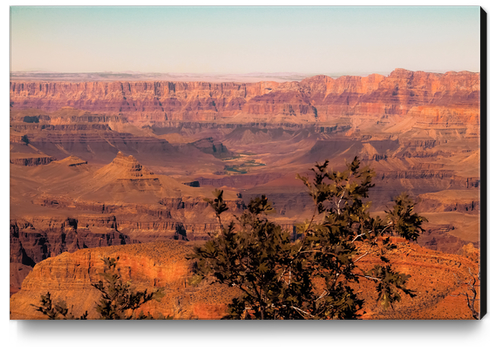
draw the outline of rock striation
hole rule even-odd
[[[76,315],[88,309],[90,318],[97,317],[92,304],[98,300],[99,294],[90,284],[99,280],[103,268],[102,257],[118,258],[118,266],[123,279],[131,281],[134,288],[138,290],[164,288],[166,297],[160,302],[151,302],[143,306],[144,313],[149,312],[156,317],[171,315],[178,319],[217,319],[226,313],[226,303],[232,299],[236,292],[223,286],[209,286],[208,282],[196,287],[191,287],[187,282],[191,275],[192,262],[185,258],[194,247],[186,241],[166,241],[153,243],[127,245],[127,247],[106,247],[82,250],[72,254],[64,253],[57,257],[48,259],[38,264],[23,282],[21,291],[12,296],[11,319],[43,319],[42,315],[35,311],[30,304],[38,304],[39,294],[50,291],[54,298],[65,300],[74,310]]]
[[[10,162],[12,164],[24,166],[31,166],[46,165],[53,161],[55,159],[54,158],[50,156],[23,155],[19,155],[13,154],[15,155],[11,155]]]
[[[10,282],[10,293],[12,294],[18,291],[23,280],[35,264],[49,257],[53,257],[64,252],[73,252],[80,249],[114,245],[129,244],[135,242],[129,236],[118,232],[114,216],[109,217],[69,218],[65,219],[55,218],[39,218],[31,222],[20,219],[10,219],[10,264],[20,270]]]
[[[11,250],[10,255],[10,262],[32,266],[44,259],[60,254],[66,251],[71,252],[80,249],[131,243],[131,239],[127,236],[118,232],[114,217],[99,218],[95,218],[90,221],[70,218],[63,220],[52,218],[48,221],[45,220],[41,223],[35,222],[37,228],[30,222],[23,220],[11,220],[10,229]],[[44,227],[39,224],[45,224],[47,221],[48,225]]]
[[[107,247],[80,250],[72,254],[66,253],[40,262],[22,283],[22,289],[11,297],[10,304],[11,319],[46,319],[40,313],[35,311],[31,304],[39,304],[40,296],[49,291],[55,299],[66,301],[69,306],[73,305],[75,315],[81,315],[86,309],[92,319],[97,317],[92,305],[101,295],[90,285],[100,279],[103,266],[101,258],[106,257],[118,258],[120,273],[124,279],[130,280],[134,288],[138,290],[164,288],[166,294],[160,302],[150,302],[142,308],[144,312],[149,312],[156,317],[171,315],[178,319],[220,319],[226,312],[226,306],[239,292],[230,288],[204,281],[197,286],[190,285],[188,281],[192,274],[193,263],[185,257],[192,251],[193,244],[181,241],[165,241],[160,242]],[[452,296],[463,291],[460,280],[465,281],[471,273],[477,273],[478,264],[471,259],[478,259],[478,250],[470,247],[465,248],[468,256],[448,255],[403,242],[398,242],[397,248],[385,255],[391,260],[394,269],[410,274],[409,286],[417,295],[412,299],[404,295],[401,301],[394,305],[394,310],[384,310],[376,302],[376,294],[373,282],[361,281],[356,289],[365,301],[363,319],[472,319],[463,296]],[[375,264],[379,259],[368,256],[359,261],[361,268],[367,269]]]
[[[380,116],[405,115],[413,116],[423,123],[438,124],[479,123],[480,74],[464,71],[460,72],[434,73],[397,69],[387,76],[373,74],[365,77],[353,76],[343,76],[336,79],[323,75],[311,77],[298,82],[221,83],[156,81],[152,82],[135,81],[131,82],[10,82],[11,109],[22,109],[35,108],[47,111],[54,111],[67,106],[82,110],[110,114],[124,114],[130,123],[152,123],[166,121],[190,121],[194,122],[238,119],[242,121],[253,120],[275,122],[288,120],[293,123],[308,122],[323,122],[346,116],[375,114]]]
[[[117,180],[143,180],[158,181],[158,178],[150,171],[144,167],[131,155],[125,156],[120,150],[116,156],[111,163],[96,173],[95,179],[97,179],[108,176],[112,179],[117,178]]]

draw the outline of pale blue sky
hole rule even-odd
[[[398,67],[414,70],[443,72],[453,70],[479,71],[479,6],[469,7],[202,7],[11,7],[11,71],[99,72],[106,71],[120,72],[125,71],[171,73],[241,73],[264,72],[295,72],[308,74],[387,73]]]

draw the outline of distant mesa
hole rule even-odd
[[[111,176],[118,179],[147,179],[158,180],[154,175],[154,173],[142,166],[138,161],[138,160],[131,155],[127,156],[120,151],[119,151],[113,161],[109,164],[103,167],[98,171],[97,176]]]
[[[51,156],[41,154],[25,153],[10,153],[10,163],[13,164],[23,166],[33,166],[46,165],[56,160]]]
[[[115,165],[130,168],[130,171],[136,172],[140,172],[143,174],[148,174],[153,175],[153,173],[143,167],[133,155],[130,155],[126,156],[123,152],[119,151],[116,156],[112,162]]]
[[[10,84],[10,99],[13,110],[35,108],[45,111],[56,111],[65,106],[92,112],[99,112],[108,115],[118,114],[126,117],[129,123],[144,125],[178,121],[203,122],[227,121],[281,123],[327,123],[343,117],[379,115],[389,118],[395,115],[415,117],[421,122],[439,124],[446,122],[463,122],[467,124],[478,124],[480,91],[480,73],[463,72],[433,73],[397,69],[387,76],[373,74],[366,76],[343,76],[336,78],[320,75],[297,81],[279,83],[266,81],[251,83],[225,82],[186,82],[166,80],[154,81],[123,80],[117,81],[93,81],[82,83],[63,81],[44,82],[12,80]]]
[[[380,155],[379,153],[373,145],[368,142],[364,142],[366,143],[363,143],[362,148],[359,153],[359,158],[362,160],[374,160],[378,161],[379,160],[386,159],[387,155]]]

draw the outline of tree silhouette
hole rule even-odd
[[[389,235],[396,234],[408,240],[416,240],[423,230],[422,224],[426,219],[413,212],[414,204],[405,193],[397,198],[393,208],[386,212],[386,217],[371,217],[368,211],[370,204],[364,201],[373,185],[374,172],[366,167],[360,169],[360,162],[356,156],[343,172],[328,170],[328,161],[314,166],[314,179],[298,175],[307,188],[315,206],[312,217],[296,227],[296,232],[300,237],[293,241],[290,233],[267,219],[266,215],[273,212],[272,205],[264,195],[250,201],[246,211],[226,226],[222,224],[221,214],[227,210],[222,191],[215,191],[215,200],[206,200],[214,208],[221,229],[201,247],[195,247],[189,258],[196,260],[195,271],[191,283],[195,284],[206,278],[210,278],[215,282],[238,288],[242,294],[229,305],[229,314],[224,318],[235,319],[357,319],[364,302],[351,286],[363,278],[375,283],[379,301],[386,309],[402,299],[402,295],[414,296],[414,292],[406,287],[409,275],[393,271],[385,254],[397,246],[391,242]],[[381,265],[376,265],[368,270],[361,269],[357,263],[368,255],[379,257]]]
[[[28,145],[30,142],[27,135],[23,135],[21,138],[21,141],[25,143],[25,145]]]
[[[164,294],[163,288],[150,293],[146,290],[142,291],[135,291],[131,289],[131,283],[122,281],[121,276],[116,267],[118,258],[116,259],[107,257],[102,259],[104,263],[104,271],[100,273],[101,279],[99,282],[92,284],[102,295],[99,301],[95,304],[95,308],[99,316],[97,319],[111,320],[128,319],[154,319],[150,314],[145,315],[142,311],[137,317],[135,314],[136,310],[140,308],[143,304],[152,300],[160,301]],[[42,295],[40,306],[33,305],[37,311],[42,313],[50,319],[87,319],[88,314],[86,311],[81,317],[76,318],[68,310],[65,303],[61,301],[53,303],[49,291],[46,295]],[[166,319],[168,319],[172,317],[160,317]]]
[[[70,313],[64,301],[58,301],[57,303],[53,303],[50,292],[48,292],[44,295],[41,295],[40,306],[32,305],[37,309],[35,310],[42,313],[46,316],[51,320],[61,319],[64,320],[71,319],[75,319],[86,320],[88,315],[87,311],[80,317],[76,318]]]

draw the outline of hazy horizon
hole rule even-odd
[[[126,6],[74,7],[56,7],[12,6],[10,10],[10,54],[10,68],[12,73],[117,73],[156,74],[161,73],[239,75],[250,74],[349,75],[388,74],[396,68],[432,72],[463,71],[480,72],[480,10],[479,6],[445,7],[340,7],[299,6],[255,7],[192,6],[130,7]]]
[[[110,71],[72,71],[40,70],[11,70],[10,74],[88,74],[135,74],[133,75],[142,74],[151,75],[162,74],[166,74],[170,75],[175,74],[204,75],[257,75],[261,74],[268,75],[312,75],[310,76],[319,75],[337,75],[335,76],[351,75],[355,74],[365,76],[372,74],[388,75],[396,69],[403,69],[411,71],[421,71],[433,73],[461,72],[465,71],[479,73],[479,69],[475,70],[435,70],[407,69],[403,67],[398,67],[388,71],[356,72],[343,71],[337,72],[330,72],[306,73],[294,71],[255,71],[239,73],[202,72],[176,72],[140,71],[132,70]]]
[[[265,73],[256,72],[239,74],[201,73],[144,73],[132,71],[110,72],[112,71],[77,73],[51,72],[43,71],[19,71],[10,73],[10,81],[23,81],[62,82],[85,82],[90,81],[105,82],[126,81],[139,82],[144,81],[148,82],[155,81],[192,82],[221,83],[229,82],[236,83],[254,83],[267,81],[276,82],[298,82],[319,75],[325,76],[335,79],[345,76],[352,76],[365,77],[374,74],[382,75],[388,77],[393,71],[382,73],[378,72],[361,74],[346,73],[306,74],[289,72]],[[426,72],[440,74],[448,73],[450,71],[424,71]],[[478,72],[469,72],[472,73],[480,73]]]

